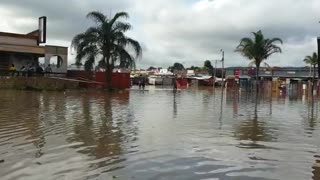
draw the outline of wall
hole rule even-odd
[[[52,72],[59,73],[67,73],[68,61],[68,49],[67,47],[51,46],[45,46],[45,67],[46,67],[50,64],[52,64],[52,60],[51,58],[55,56],[60,56],[62,60],[62,63],[60,67],[51,66],[53,67],[51,67],[52,71]]]
[[[79,82],[75,81],[71,81],[59,79],[50,78],[42,77],[0,77],[0,89],[20,89],[41,90],[58,90],[73,89],[77,89],[80,87]]]
[[[25,38],[21,37],[17,37],[1,36],[0,34],[0,44],[9,44],[18,45],[33,46],[37,46],[37,39]]]
[[[112,84],[113,88],[120,89],[125,89],[130,88],[131,84],[130,73],[113,73],[112,76]],[[95,78],[97,82],[100,82],[105,83],[106,81],[106,79],[105,72],[96,72],[95,74]]]
[[[86,71],[82,70],[68,70],[67,72],[67,76],[68,78],[81,79],[90,79],[91,76],[92,79],[92,74],[90,75],[90,73]]]

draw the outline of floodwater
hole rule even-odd
[[[305,97],[270,97],[271,95],[262,95],[258,98],[250,93],[235,93],[231,92],[222,94],[220,90],[206,89],[191,89],[174,92],[171,90],[148,87],[147,91],[131,90],[109,94],[104,92],[82,91],[52,92],[11,91],[4,90],[0,91],[0,179],[6,180],[81,179],[120,179],[157,180],[230,179],[244,180],[257,179],[301,180],[308,179],[320,179],[320,125],[318,115],[319,104],[317,100],[312,101]]]

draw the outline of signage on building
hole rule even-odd
[[[46,31],[47,21],[47,17],[43,16],[44,17],[40,17],[39,20],[39,33],[38,42],[41,43],[46,43]]]

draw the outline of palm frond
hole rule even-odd
[[[252,32],[253,36],[253,38],[252,39],[247,37],[241,39],[241,40],[235,51],[240,52],[243,56],[248,58],[250,60],[254,60],[256,66],[260,66],[260,63],[265,59],[266,59],[275,53],[281,53],[282,51],[280,47],[274,44],[274,43],[278,42],[282,44],[282,40],[280,38],[266,39],[265,39],[263,34],[262,34],[261,30],[260,30],[256,32]]]
[[[281,44],[283,44],[283,43],[282,39],[278,38],[273,38],[268,41],[273,44],[273,43],[277,43],[277,42]]]
[[[116,47],[115,51],[118,58],[120,67],[127,68],[135,68],[135,58],[132,56],[130,54],[124,47],[120,46],[116,46]]]
[[[138,41],[134,40],[130,38],[127,38],[128,44],[131,48],[132,47],[135,53],[136,57],[137,58],[142,56],[142,48]]]
[[[85,62],[84,66],[86,71],[88,72],[92,71],[95,61],[95,56],[94,55],[90,55],[90,57],[89,55]]]
[[[98,23],[103,23],[105,22],[107,18],[106,17],[103,13],[96,11],[91,11],[93,12],[89,12],[87,15],[87,18],[89,18],[93,20]]]
[[[116,13],[114,17],[109,21],[111,22],[109,22],[112,27],[114,23],[120,18],[127,18],[125,19],[129,18],[129,14],[126,12],[119,12],[117,13]]]
[[[117,21],[114,25],[112,29],[114,29],[111,31],[116,32],[125,32],[131,29],[132,27],[129,23],[125,23],[123,22]]]
[[[317,65],[318,63],[318,58],[317,53],[314,52],[311,56],[306,56],[303,61],[307,64],[313,65]]]

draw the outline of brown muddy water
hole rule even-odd
[[[114,93],[79,91],[55,92],[37,92],[0,90],[0,179],[7,180],[80,179],[136,179],[141,180],[148,179],[152,180],[165,179],[171,180],[216,179],[286,179],[291,180],[320,179],[320,144],[319,103],[315,99],[313,106],[310,99],[303,97],[270,97],[270,94],[261,96],[257,99],[253,94],[247,93],[234,94],[230,93],[222,95],[220,90],[214,91],[210,89],[191,89],[175,92],[164,89],[155,89],[150,87],[145,91],[133,90]]]

